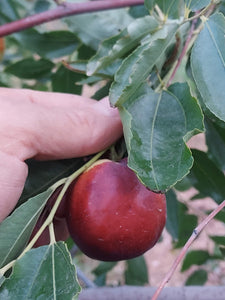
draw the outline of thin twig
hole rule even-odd
[[[225,207],[225,200],[215,208],[199,225],[194,229],[192,234],[182,249],[180,253],[174,262],[168,273],[166,275],[159,286],[151,299],[152,300],[156,300],[163,289],[168,282],[171,278],[175,271],[177,267],[186,254],[189,248],[193,242],[198,236],[201,232],[206,226],[215,216],[218,213]]]
[[[5,24],[0,27],[0,37],[6,36],[10,34],[24,30],[50,21],[62,18],[68,16],[86,13],[105,10],[114,9],[131,6],[139,5],[144,4],[144,0],[105,0],[103,1],[90,1],[86,2],[76,3],[63,2],[55,8],[47,11],[32,15],[22,19]]]
[[[167,83],[166,87],[169,87],[174,78],[177,71],[184,57],[185,56],[194,32],[197,21],[197,19],[194,19],[192,22],[191,27],[188,34],[185,44],[180,55],[173,71]]]

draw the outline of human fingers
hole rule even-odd
[[[55,106],[48,109],[42,107],[43,112],[39,115],[39,119],[38,123],[41,125],[35,135],[35,151],[36,153],[35,158],[43,160],[44,159],[57,159],[77,157],[88,155],[102,150],[114,143],[122,134],[122,124],[117,109],[111,107],[107,98],[97,102],[97,101],[89,99],[87,101],[81,98],[77,98],[75,102],[71,102],[65,106]]]

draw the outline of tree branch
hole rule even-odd
[[[144,0],[106,0],[102,1],[91,1],[79,3],[74,3],[64,2],[60,5],[53,9],[47,11],[32,15],[22,19],[5,24],[0,27],[0,37],[1,37],[17,32],[54,20],[73,15],[86,13],[105,10],[121,8],[123,7],[139,5],[144,4]]]
[[[155,300],[160,298],[158,298],[163,289],[170,279],[174,273],[177,267],[186,254],[193,242],[201,232],[206,226],[215,216],[218,213],[225,207],[225,200],[217,206],[198,226],[194,229],[192,234],[182,249],[180,253],[174,262],[169,271],[164,278],[154,294],[151,300]]]

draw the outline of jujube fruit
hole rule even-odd
[[[70,190],[69,198],[67,200],[68,209],[67,222],[69,231],[72,238],[83,253],[92,258],[105,261],[115,261],[129,259],[139,256],[154,246],[160,236],[165,225],[166,217],[166,202],[165,195],[161,193],[155,193],[146,188],[138,179],[134,172],[129,168],[124,160],[118,163],[108,160],[100,160],[80,175],[74,185]]]

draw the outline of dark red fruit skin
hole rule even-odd
[[[124,161],[121,163],[103,160],[101,164],[97,164],[82,174],[74,185],[69,196],[67,222],[69,231],[72,238],[83,253],[92,258],[105,261],[115,261],[129,259],[136,257],[144,253],[155,245],[159,238],[165,225],[166,219],[166,199],[164,194],[152,192],[140,183],[134,172],[128,168]]]

